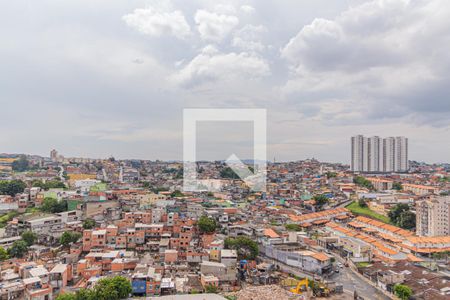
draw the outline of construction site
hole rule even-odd
[[[333,281],[328,281],[316,276],[306,276],[302,278],[295,275],[280,271],[276,265],[263,262],[264,263],[257,264],[253,261],[246,262],[245,260],[240,262],[239,269],[239,275],[242,289],[237,292],[226,294],[229,298],[233,298],[241,300],[271,299],[275,298],[279,300],[290,299],[353,299],[353,296],[344,294],[343,286],[337,284]]]

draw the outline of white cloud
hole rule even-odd
[[[144,34],[158,37],[164,35],[172,35],[178,38],[183,39],[187,38],[191,32],[190,27],[181,11],[177,10],[173,11],[166,11],[153,7],[146,8],[135,9],[132,13],[122,16],[127,25],[135,29]]]
[[[193,59],[172,78],[174,82],[186,87],[192,87],[207,82],[212,82],[220,80],[226,81],[240,79],[256,79],[270,75],[270,68],[267,62],[259,56],[245,52],[237,53],[233,52],[229,53],[222,53],[213,46],[206,46],[202,52]]]
[[[442,118],[447,120],[450,113],[450,102],[443,99],[450,93],[450,88],[446,83],[450,78],[450,59],[445,49],[450,49],[450,39],[442,38],[450,23],[450,7],[443,1],[374,0],[348,9],[333,20],[323,19],[316,19],[310,24],[302,28],[281,50],[281,57],[285,58],[291,67],[291,73],[288,81],[282,89],[291,103],[296,103],[298,110],[307,116],[327,122],[338,122],[342,124],[379,122],[391,118],[414,118],[418,123],[427,120],[428,124],[443,126]]]
[[[264,51],[265,47],[261,41],[262,35],[268,31],[263,25],[254,26],[256,25],[247,24],[235,33],[232,43],[233,46],[242,50],[259,52]]]
[[[240,10],[246,13],[250,14],[254,12],[255,10],[252,6],[248,5],[242,5],[240,8]]]
[[[217,4],[216,6],[215,4],[214,10],[215,12],[223,14],[235,14],[236,12],[236,10],[234,6],[230,4]]]
[[[233,15],[221,14],[200,9],[196,11],[195,17],[195,21],[197,25],[200,35],[202,39],[207,41],[218,42],[222,41],[225,37],[229,35],[232,30],[238,25],[239,21],[237,17]]]

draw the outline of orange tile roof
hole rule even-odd
[[[320,253],[316,253],[313,255],[311,256],[313,257],[320,261],[326,261],[330,259],[327,255],[321,252]]]
[[[407,254],[407,259],[412,262],[422,262],[425,261],[417,257],[412,254]]]
[[[270,228],[266,228],[264,231],[264,235],[269,237],[272,238],[278,238],[280,237],[274,230]]]
[[[333,214],[337,214],[341,213],[341,214],[350,212],[345,208],[335,208],[337,209],[332,209],[319,212],[301,215],[288,215],[291,220],[296,222],[307,221],[318,218],[322,217],[327,218],[331,218]]]

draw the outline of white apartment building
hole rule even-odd
[[[428,198],[416,202],[416,231],[417,235],[422,236],[445,236],[450,235],[450,196],[432,196]]]
[[[365,137],[362,135],[359,135],[351,137],[351,170],[355,172],[404,172],[409,169],[408,158],[408,139],[405,137],[395,137],[381,138],[377,136],[369,137]]]

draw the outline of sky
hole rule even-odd
[[[0,152],[48,155],[53,147],[66,156],[101,158],[106,157],[175,160],[183,159],[183,108],[258,108],[267,110],[267,157],[278,161],[297,160],[314,157],[323,161],[348,163],[350,159],[350,137],[357,134],[385,136],[403,135],[409,138],[410,159],[431,162],[450,162],[450,6],[446,0],[266,0],[225,1],[175,0],[170,1],[68,0],[16,0],[0,2]],[[252,124],[214,124],[206,122],[198,131],[198,159],[226,159],[231,151],[240,157],[251,158]]]

